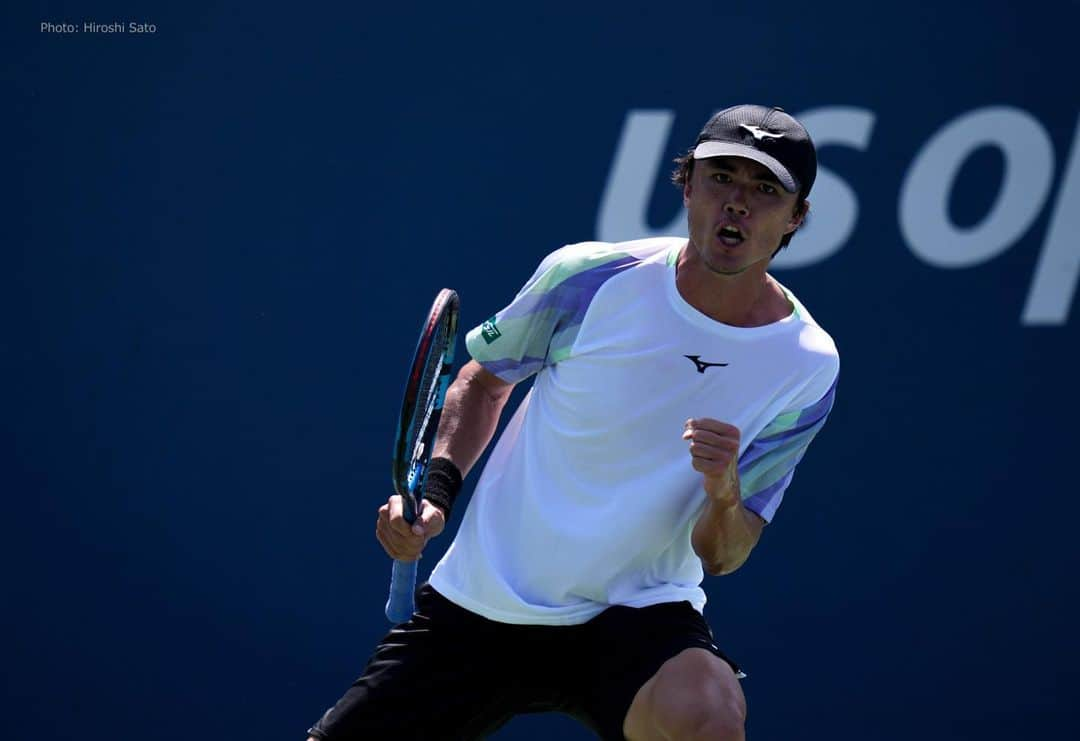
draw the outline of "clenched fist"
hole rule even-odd
[[[421,500],[421,509],[419,515],[411,525],[405,520],[401,495],[392,495],[387,502],[379,508],[376,529],[376,537],[387,553],[396,560],[405,561],[417,561],[429,539],[442,532],[445,526],[445,515],[441,509],[426,500]]]
[[[740,430],[732,425],[709,418],[691,418],[685,422],[682,438],[688,442],[693,468],[703,474],[706,493],[719,504],[730,505],[739,499],[738,472],[738,461],[740,441]]]

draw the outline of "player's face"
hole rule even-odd
[[[767,168],[749,159],[737,157],[718,157],[695,161],[692,175],[684,188],[684,202],[688,211],[690,242],[710,272],[726,275],[738,274],[755,265],[766,267],[784,235],[795,230],[802,221],[803,213],[796,214],[797,194],[788,193]]]

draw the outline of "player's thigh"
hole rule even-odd
[[[516,698],[508,696],[508,688],[499,684],[498,657],[510,649],[496,645],[499,637],[490,635],[488,622],[452,604],[425,586],[419,596],[416,616],[391,631],[378,646],[360,677],[308,732],[318,739],[394,739],[474,738],[506,722]]]
[[[738,668],[714,643],[712,632],[704,618],[689,602],[682,601],[641,607],[613,606],[585,624],[578,672],[571,676],[571,686],[576,689],[576,703],[569,711],[591,727],[604,739],[622,739],[625,720],[637,694],[671,660],[691,648],[700,649],[731,666],[733,675]]]
[[[688,648],[666,662],[638,691],[626,716],[623,729],[627,739],[634,741],[664,738],[742,738],[746,715],[745,698],[735,672],[728,663],[704,648]]]

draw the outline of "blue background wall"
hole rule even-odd
[[[102,2],[38,3],[4,14],[5,159],[3,402],[4,736],[49,739],[303,738],[303,731],[353,679],[380,633],[388,563],[372,536],[375,507],[387,494],[389,445],[403,376],[421,314],[436,288],[457,287],[468,327],[502,307],[544,254],[564,243],[613,235],[619,223],[665,232],[681,210],[677,192],[649,168],[687,147],[710,112],[744,100],[782,105],[796,114],[848,106],[863,112],[865,143],[821,146],[821,163],[840,183],[814,197],[815,218],[786,259],[821,249],[811,264],[776,269],[838,341],[844,365],[837,407],[752,559],[734,576],[707,579],[709,617],[722,645],[747,666],[751,739],[1056,739],[1073,732],[1080,660],[1075,552],[1078,324],[1075,302],[1080,196],[1075,2],[915,4],[682,4],[594,2],[566,6],[392,3],[369,7]],[[549,716],[514,719],[498,739],[588,738],[567,720]],[[154,23],[154,34],[41,33],[40,23]],[[655,151],[621,147],[631,122],[662,114],[670,125]],[[902,230],[904,193],[922,155],[928,179],[914,181],[914,234]],[[953,164],[930,144],[947,130],[959,137]],[[642,204],[619,199],[637,183],[646,189]],[[620,160],[637,179],[613,175]],[[424,559],[433,565],[448,537]]]

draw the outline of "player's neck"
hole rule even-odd
[[[716,321],[735,327],[758,327],[778,321],[791,314],[792,304],[777,283],[767,274],[768,260],[752,265],[742,272],[734,275],[724,275],[711,271],[693,248],[688,245],[682,250],[676,265],[676,287],[683,299],[697,310]]]

